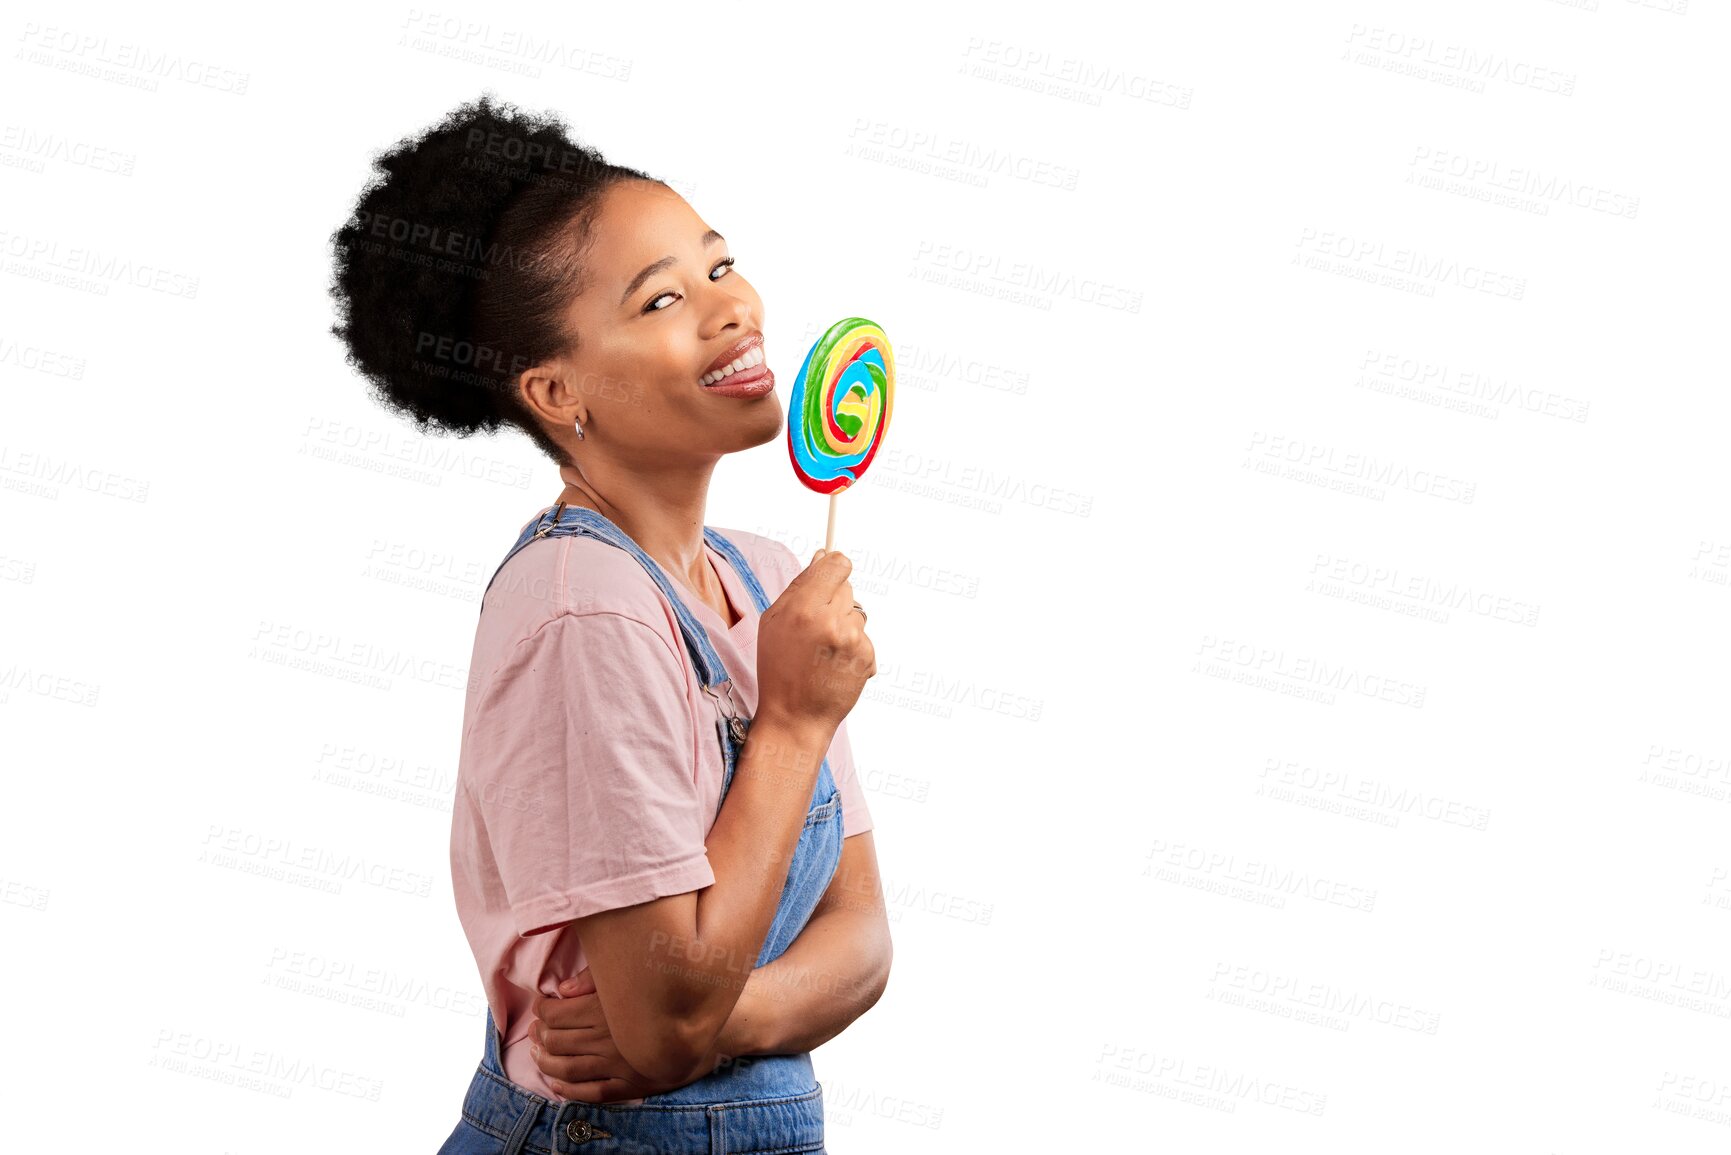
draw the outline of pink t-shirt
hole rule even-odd
[[[632,555],[606,542],[572,534],[532,541],[503,565],[483,601],[471,661],[450,844],[456,908],[504,1042],[502,1059],[508,1077],[520,1086],[554,1100],[530,1053],[532,1001],[588,965],[571,919],[705,887],[715,882],[704,844],[718,809],[724,769],[713,701],[703,693],[669,601]],[[706,551],[740,620],[731,627],[676,577],[668,575],[734,679],[734,698],[747,716],[756,713],[757,608],[732,564],[705,543]],[[804,566],[784,544],[746,531],[719,530],[746,558],[772,604]],[[844,832],[851,837],[873,826],[855,771],[844,721],[826,755],[842,799]]]

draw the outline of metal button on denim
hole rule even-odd
[[[610,1133],[583,1120],[572,1119],[567,1125],[566,1130],[567,1137],[574,1143],[582,1143],[591,1139],[611,1137]]]

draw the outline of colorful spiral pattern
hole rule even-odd
[[[878,448],[891,418],[895,375],[894,358],[888,338],[877,324],[863,318],[849,317],[829,327],[808,352],[793,384],[788,411],[788,449],[795,472],[805,486],[821,493],[832,493],[850,486],[865,472]]]

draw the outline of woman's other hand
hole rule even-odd
[[[661,1084],[634,1070],[623,1058],[613,1043],[589,967],[585,967],[575,978],[560,981],[558,997],[540,996],[533,1002],[532,1056],[553,1091],[563,1099],[594,1103],[648,1097],[685,1084]]]

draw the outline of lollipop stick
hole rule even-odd
[[[824,548],[827,553],[833,548],[833,541],[835,522],[835,516],[839,491],[833,491],[829,496],[828,522],[826,532],[826,539]]]

